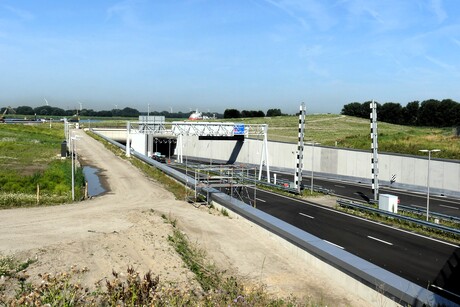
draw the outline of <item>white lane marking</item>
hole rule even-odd
[[[344,188],[346,187],[342,185],[334,185],[335,187]]]
[[[393,243],[388,242],[377,238],[370,236],[366,236],[369,238],[380,242],[388,245],[393,245]]]
[[[459,208],[451,206],[445,205],[440,205],[438,206],[449,208],[458,210]]]
[[[323,241],[339,248],[343,250],[344,250],[344,247],[338,245],[329,241],[325,240],[323,240]]]
[[[266,202],[266,201],[262,199],[256,198],[256,200],[262,202]]]
[[[314,219],[314,217],[303,213],[298,213],[301,215],[309,218]]]
[[[352,218],[360,220],[364,222],[370,223],[397,231],[406,233],[406,234],[422,238],[442,244],[458,248],[460,247],[460,245],[453,244],[448,242],[442,241],[441,240],[429,237],[403,229],[397,228],[393,226],[382,224],[379,222],[368,220],[364,218],[347,213],[339,211],[308,201],[290,198],[290,197],[274,193],[275,192],[264,191],[265,193],[275,195],[279,197],[287,199],[304,204],[307,204],[314,207],[324,210],[329,211],[332,213],[343,215]]]

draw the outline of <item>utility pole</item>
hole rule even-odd
[[[372,155],[371,160],[372,188],[374,196],[374,201],[378,201],[379,190],[378,177],[378,143],[377,120],[377,104],[373,99],[370,105],[371,110],[370,117],[370,124],[371,130],[370,134],[372,141],[371,145]]]
[[[301,190],[302,176],[303,160],[304,138],[305,115],[306,111],[305,104],[302,102],[300,106],[299,118],[298,141],[298,147],[296,153],[297,153],[296,162],[296,167],[294,179],[294,184],[297,191],[300,195]]]

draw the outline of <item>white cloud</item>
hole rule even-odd
[[[305,46],[300,49],[300,57],[306,60],[307,68],[308,71],[318,76],[327,78],[331,75],[328,70],[318,64],[319,60],[318,60],[325,52],[323,46],[319,45],[314,45],[312,46]]]
[[[336,3],[337,6],[345,10],[347,14],[346,16],[348,25],[355,28],[366,29],[371,26],[373,31],[384,32],[404,28],[412,21],[412,16],[413,6],[406,1],[392,1],[388,0],[384,1],[358,0],[344,0]]]
[[[297,22],[305,29],[308,30],[310,29],[310,25],[307,23],[305,19],[297,15],[296,13],[289,4],[282,0],[281,1],[273,0],[265,0],[265,1],[283,11],[290,16]]]
[[[134,2],[130,0],[126,0],[118,3],[112,6],[107,9],[107,19],[112,19],[110,18],[116,17],[120,18],[124,25],[129,27],[136,28],[141,28],[141,23],[139,17],[138,17],[134,6]]]
[[[34,15],[31,13],[27,11],[10,6],[6,5],[3,5],[4,8],[12,13],[20,19],[25,21],[29,21],[34,19]]]
[[[453,38],[452,39],[452,40],[456,45],[460,47],[460,40]]]
[[[425,58],[429,61],[438,66],[446,70],[453,70],[454,68],[453,66],[445,63],[440,60],[430,56],[426,55]]]
[[[433,12],[437,18],[438,22],[443,22],[448,17],[447,14],[443,8],[442,0],[431,0],[431,7],[433,11]]]

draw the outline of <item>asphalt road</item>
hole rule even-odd
[[[359,257],[386,269],[423,287],[429,288],[433,291],[443,294],[439,289],[431,287],[450,257],[460,250],[458,246],[429,238],[343,213],[311,202],[295,199],[269,192],[258,190],[257,195],[256,207],[260,210],[265,212],[320,238]],[[356,198],[355,192],[370,193],[370,189],[360,185],[340,184],[333,182],[321,180],[314,181],[315,185],[334,186],[340,185],[341,194]],[[460,288],[454,283],[450,283],[442,288],[460,296]],[[415,196],[411,196],[416,200],[423,201]],[[253,192],[249,191],[249,195],[253,196]],[[248,199],[244,199],[248,203]]]
[[[347,251],[424,287],[433,283],[446,262],[458,247],[454,245],[431,239],[353,216],[309,202],[290,198],[263,191],[257,191],[257,200],[256,205],[258,209],[289,223]]]
[[[369,184],[364,184],[341,181],[337,181],[314,177],[313,180],[314,186],[320,186],[326,189],[332,190],[336,196],[363,202],[369,199],[373,199],[373,193]],[[389,194],[398,196],[401,205],[405,205],[417,209],[426,210],[427,196],[425,193],[419,193],[390,188],[388,187],[379,187],[379,194]],[[460,217],[460,199],[430,194],[430,206],[429,211],[457,217]],[[282,173],[277,173],[277,178],[287,180],[293,181],[293,175],[290,175]],[[311,177],[304,175],[302,182],[307,190],[311,185]]]

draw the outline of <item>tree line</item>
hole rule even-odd
[[[421,102],[417,101],[408,102],[404,107],[398,103],[389,102],[382,104],[377,103],[377,117],[378,121],[401,125],[425,126],[434,127],[447,127],[460,126],[460,104],[452,99],[448,99],[440,100],[430,99]],[[364,118],[369,118],[371,110],[370,105],[371,101],[367,101],[363,103],[355,102],[344,105],[340,114]]]
[[[0,108],[0,115],[8,108],[7,113],[11,113],[10,109],[13,109],[16,114],[18,114],[32,117],[36,116],[41,117],[54,116],[70,117],[74,116],[97,117],[137,117],[141,115],[147,115],[147,112],[141,112],[136,109],[127,107],[119,109],[96,111],[92,109],[66,110],[56,107],[47,105],[34,108],[27,106],[20,106],[15,108],[5,107]],[[188,118],[191,112],[181,112],[153,111],[148,113],[151,116],[164,116],[167,118]],[[203,116],[222,118],[224,115],[217,113],[203,112]]]
[[[226,109],[223,114],[223,118],[242,118],[259,117],[263,117],[267,116],[268,117],[281,116],[283,115],[280,109],[268,109],[266,115],[263,111],[259,110],[258,111],[250,110],[244,110],[240,111],[236,109]]]
[[[55,116],[70,117],[74,116],[95,117],[137,117],[141,115],[147,115],[147,112],[141,112],[136,109],[127,107],[119,109],[96,111],[92,109],[77,109],[65,110],[61,108],[47,105],[34,108],[27,106],[20,106],[15,108],[5,107],[0,108],[0,114],[4,113],[5,109],[9,109],[7,112],[11,113],[10,109],[14,110],[15,113],[19,115],[45,117],[50,116],[57,117]],[[282,113],[280,109],[268,109],[266,114],[260,110],[244,110],[240,111],[236,109],[226,109],[223,114],[208,112],[202,112],[202,115],[209,118],[236,118],[269,117],[280,116],[287,115]],[[165,118],[187,118],[190,116],[190,112],[150,111],[149,116],[165,116]]]

